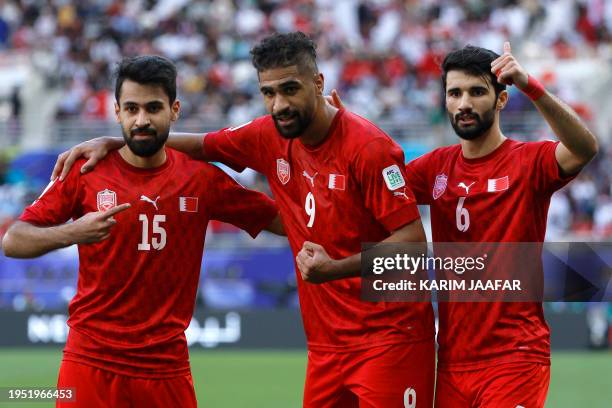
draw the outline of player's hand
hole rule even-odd
[[[102,241],[106,239],[110,236],[111,230],[117,221],[112,217],[115,215],[130,208],[130,203],[125,203],[114,207],[106,211],[90,212],[70,224],[66,224],[67,231],[70,235],[74,244],[94,243]]]
[[[511,47],[509,42],[505,42],[503,48],[503,54],[491,63],[491,72],[497,76],[499,82],[508,85],[515,85],[520,89],[524,89],[528,83],[528,74],[524,68],[520,65],[511,53]]]
[[[89,140],[81,143],[66,151],[59,155],[55,165],[51,176],[51,180],[55,180],[59,176],[60,181],[64,180],[76,160],[81,157],[89,159],[80,169],[81,174],[92,170],[99,161],[107,155],[109,151],[118,147],[117,141],[110,137],[101,137],[95,139]]]
[[[345,107],[338,94],[336,89],[331,90],[331,95],[326,95],[325,98],[326,102],[338,109],[344,109]]]
[[[322,283],[335,279],[332,273],[334,262],[329,256],[322,246],[308,241],[306,241],[296,257],[296,261],[303,280],[312,283]]]

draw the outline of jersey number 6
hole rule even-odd
[[[467,197],[460,197],[457,204],[456,213],[456,225],[459,231],[463,232],[467,231],[470,225],[470,220],[469,213],[467,209],[463,207],[464,202]]]

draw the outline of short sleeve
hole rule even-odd
[[[379,222],[384,226],[387,231],[392,232],[412,222],[420,217],[414,196],[406,181],[406,177],[403,151],[399,146],[390,140],[380,138],[369,143],[362,148],[354,163],[354,175],[360,185],[365,205]]]
[[[219,131],[207,133],[204,137],[203,146],[206,157],[211,161],[217,161],[225,164],[237,171],[241,172],[247,167],[263,173],[263,168],[264,161],[262,157],[264,150],[261,141],[263,118],[262,117],[237,127],[226,128]]]
[[[535,182],[538,191],[551,194],[558,190],[575,178],[577,174],[567,176],[563,174],[556,159],[556,148],[560,142],[550,141],[545,141],[541,142],[532,143],[533,155],[529,155],[534,162],[525,164],[531,168],[532,178]]]
[[[232,224],[246,231],[254,238],[277,217],[278,211],[273,200],[264,194],[247,189],[242,186],[235,181],[228,175],[218,168],[214,167],[211,180],[214,184],[214,188],[215,194],[211,195],[213,201],[210,205],[210,218],[220,221]]]
[[[29,206],[25,209],[18,220],[41,226],[50,226],[63,224],[72,218],[78,205],[78,199],[79,181],[81,176],[79,170],[83,163],[75,163],[67,176],[62,182],[58,178],[48,184],[39,197]]]
[[[413,160],[406,165],[407,184],[412,191],[419,205],[427,205],[431,203],[432,193],[432,186],[428,176],[429,172],[429,155],[427,154]]]

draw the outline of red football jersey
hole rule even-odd
[[[405,184],[404,156],[400,147],[370,122],[352,113],[342,110],[336,114],[325,140],[315,147],[306,146],[298,139],[287,140],[281,137],[269,115],[257,119],[242,126],[208,134],[204,140],[204,148],[207,156],[238,169],[249,167],[266,175],[279,210],[294,254],[298,252],[306,240],[322,245],[333,259],[340,259],[362,251],[361,243],[378,242],[388,237],[390,233],[420,217],[412,194]],[[313,350],[334,351],[354,350],[384,344],[418,341],[434,338],[434,326],[432,308],[429,303],[408,304],[396,303],[366,303],[360,300],[361,278],[350,278],[319,284],[305,283],[297,273],[302,316],[309,348]]]
[[[255,236],[274,219],[278,212],[272,200],[264,195],[243,188],[215,166],[193,160],[181,153],[167,148],[167,160],[162,166],[152,169],[136,168],[125,162],[117,151],[112,152],[89,173],[81,175],[79,170],[85,160],[77,162],[63,182],[56,181],[21,215],[20,220],[41,226],[57,225],[85,214],[129,202],[130,208],[114,216],[117,222],[108,239],[98,243],[79,245],[79,273],[77,294],[70,303],[68,324],[70,328],[64,358],[129,375],[157,377],[170,377],[190,373],[185,332],[192,318],[201,265],[206,228],[210,218],[234,224]]]
[[[409,184],[419,204],[430,205],[433,242],[543,242],[550,199],[553,192],[565,185],[573,177],[562,177],[555,156],[556,142],[521,142],[507,139],[494,151],[487,156],[476,159],[463,158],[461,145],[439,148],[414,160],[406,166]],[[549,330],[544,318],[541,303],[451,303],[441,302],[439,306],[438,365],[440,369],[472,369],[506,361],[529,361],[549,363]]]

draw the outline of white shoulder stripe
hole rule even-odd
[[[231,131],[235,131],[248,125],[252,123],[253,122],[252,120],[250,121],[238,126],[232,127],[227,130]]]
[[[58,179],[57,177],[56,179],[52,180],[45,188],[38,198],[36,199],[39,200],[43,197],[43,196],[52,186]]]

